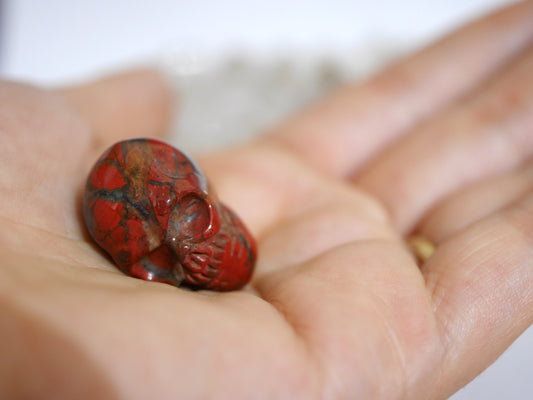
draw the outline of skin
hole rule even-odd
[[[52,91],[4,81],[0,83],[0,316],[0,393],[2,398],[201,399],[445,399],[483,371],[533,322],[533,170],[529,162],[533,149],[533,1],[519,3],[480,20],[394,65],[368,81],[342,89],[247,145],[196,157],[222,199],[243,218],[260,244],[257,269],[249,290],[227,293],[190,292],[123,276],[92,243],[82,225],[80,199],[85,177],[97,156],[110,144],[126,137],[155,136],[167,129],[173,97],[161,77],[152,71],[136,71],[75,87]],[[407,234],[420,233],[437,243],[436,253],[419,267],[404,243]]]

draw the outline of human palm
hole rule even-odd
[[[0,258],[1,355],[0,392],[17,397],[164,398],[268,399],[361,398],[443,398],[480,373],[532,322],[533,286],[533,203],[530,193],[532,169],[525,164],[533,149],[533,93],[532,2],[525,2],[480,21],[360,85],[346,88],[252,143],[196,158],[222,199],[243,218],[259,242],[259,256],[252,284],[244,291],[224,293],[182,291],[168,285],[141,281],[121,274],[86,235],[80,214],[80,196],[89,167],[104,148],[125,137],[154,135],[165,130],[170,108],[168,93],[155,73],[143,70],[85,86],[51,92],[6,82],[0,83],[0,195],[1,201]],[[420,267],[404,242],[410,232],[420,233],[438,245],[435,254]],[[448,63],[463,56],[461,65]]]

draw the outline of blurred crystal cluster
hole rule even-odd
[[[187,152],[196,152],[229,145],[270,128],[292,113],[305,106],[344,82],[360,80],[382,67],[403,52],[403,47],[390,43],[377,43],[366,49],[352,52],[334,53],[289,52],[270,54],[254,54],[238,53],[214,56],[183,54],[176,54],[163,61],[163,68],[170,75],[178,94],[175,126],[172,133],[172,142]]]

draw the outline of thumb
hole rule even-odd
[[[170,125],[174,100],[170,86],[160,72],[148,69],[140,69],[117,74],[97,81],[76,86],[58,89],[57,92],[63,95],[70,104],[90,125],[93,131],[95,141],[98,149],[109,146],[113,142],[131,137],[150,136],[163,137],[168,132]]]

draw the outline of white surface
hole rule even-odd
[[[74,79],[146,60],[173,60],[176,54],[237,52],[244,49],[259,54],[263,51],[302,49],[308,52],[333,51],[354,51],[379,41],[400,46],[421,44],[465,21],[505,1],[467,0],[401,1],[357,1],[327,0],[314,2],[300,0],[288,2],[281,0],[262,1],[230,0],[164,1],[101,0],[83,1],[61,0],[8,0],[3,41],[5,46],[0,72],[2,76],[48,84]],[[477,379],[454,396],[453,400],[494,399],[524,400],[533,398],[533,383],[531,379],[533,368],[533,329],[529,329],[498,361]]]
[[[350,49],[361,46],[371,39],[381,38],[403,42],[427,41],[436,35],[498,4],[503,4],[506,0],[458,0],[408,1],[322,0],[318,1],[300,0],[285,1],[281,0],[260,1],[254,0],[152,0],[88,0],[84,1],[62,0],[7,0],[6,7],[5,57],[1,72],[5,76],[48,83],[95,73],[99,70],[182,49],[191,50],[221,51],[238,48],[268,49],[281,47],[314,49],[332,47]]]

